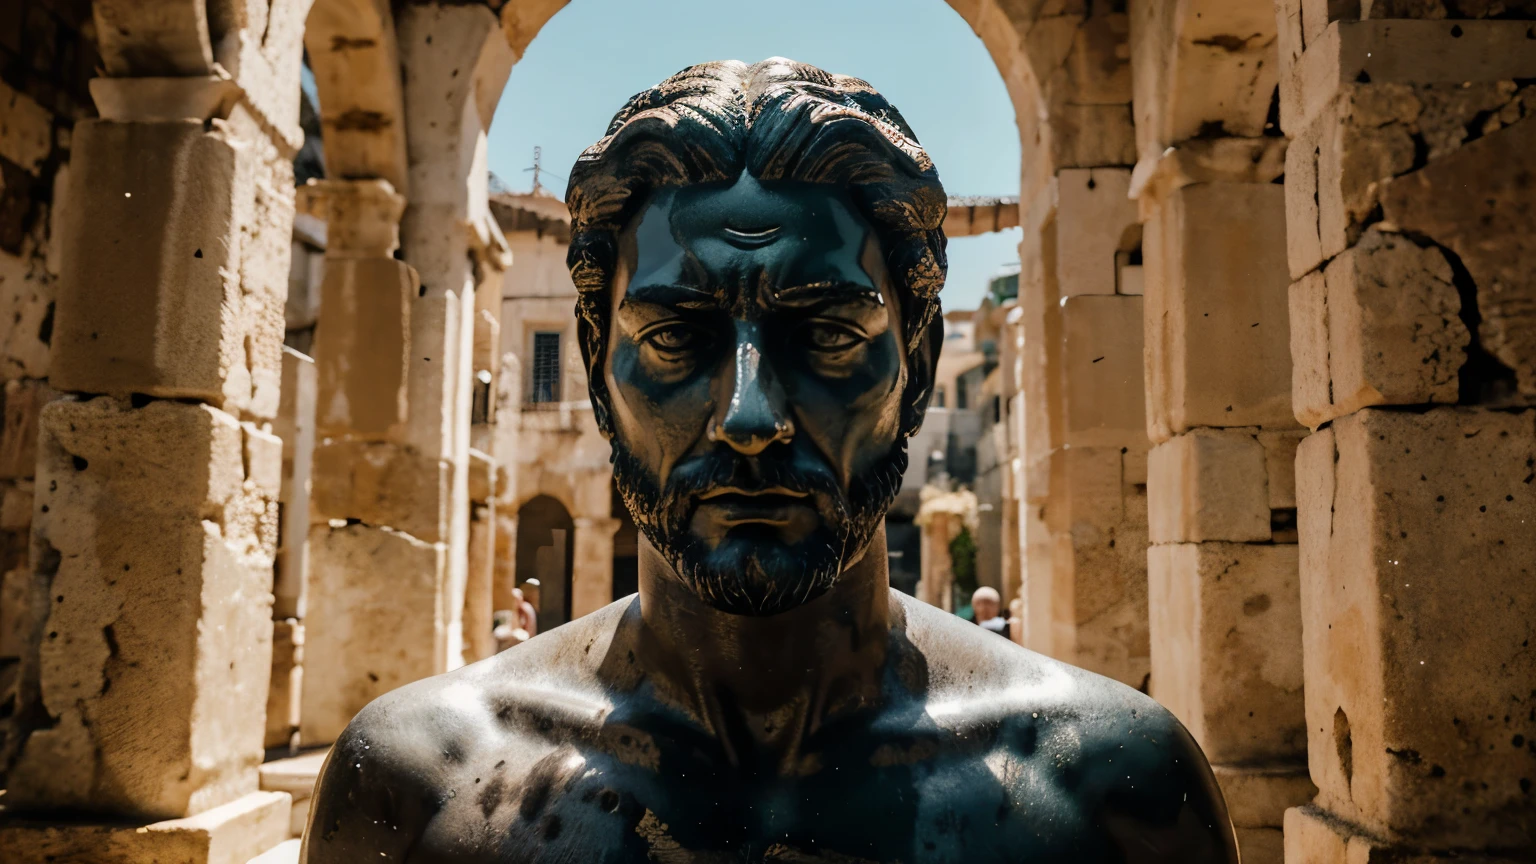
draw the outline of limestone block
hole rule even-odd
[[[31,598],[34,576],[30,570],[15,569],[0,575],[0,658],[18,658],[24,656],[31,648]]]
[[[1286,810],[1284,830],[1285,860],[1294,864],[1439,864],[1449,858],[1472,864],[1514,864],[1530,860],[1529,855],[1516,852],[1507,856],[1494,853],[1480,854],[1463,850],[1435,850],[1418,847],[1391,847],[1362,829],[1315,805],[1309,805]]]
[[[1312,271],[1291,285],[1288,292],[1293,369],[1292,374],[1292,403],[1296,419],[1305,426],[1314,429],[1333,417],[1328,347],[1327,285],[1322,271]]]
[[[255,149],[227,124],[208,132],[200,122],[124,123],[81,121],[73,128],[71,180],[60,213],[61,270],[52,342],[51,385],[65,391],[198,399],[232,410],[269,418],[276,410],[288,249],[283,214],[292,214],[275,189],[258,190],[275,182],[262,176],[273,166],[259,164]],[[261,274],[279,269],[274,283]]]
[[[1052,453],[1062,442],[1061,361],[1062,349],[1061,308],[1055,286],[1054,265],[1050,265],[1036,280],[1021,277],[1019,301],[1025,338],[1021,351],[1021,381],[1026,415],[1024,428],[1025,496],[1031,502],[1042,503],[1048,495]],[[1048,236],[1042,239],[1040,252],[1053,254],[1055,223],[1051,222]],[[1020,253],[1028,260],[1029,252],[1027,240]]]
[[[1316,792],[1303,763],[1287,763],[1260,767],[1241,765],[1212,765],[1213,771],[1225,799],[1230,819],[1237,828],[1281,828],[1286,809],[1307,804]]]
[[[1281,828],[1248,828],[1236,827],[1234,831],[1242,861],[1246,864],[1284,864],[1284,843]]]
[[[1201,428],[1165,441],[1151,450],[1148,459],[1149,529],[1153,543],[1217,541],[1267,541],[1271,539],[1267,460],[1264,447],[1255,437],[1256,430],[1222,430]]]
[[[1063,433],[1067,446],[1106,446],[1146,449],[1145,390],[1143,366],[1143,301],[1140,296],[1068,296],[1062,304],[1062,361]]]
[[[200,864],[243,864],[287,840],[290,800],[286,793],[254,791],[235,800],[194,816],[140,825],[130,823],[49,822],[12,817],[0,818],[0,847],[7,851],[6,864]]]
[[[54,116],[49,111],[26,94],[18,92],[0,82],[0,158],[6,159],[35,176],[39,174],[42,164],[52,152]]]
[[[1528,529],[1536,515],[1536,490],[1526,482],[1536,458],[1536,413],[1440,408],[1415,414],[1369,409],[1346,416],[1301,443],[1297,465],[1309,768],[1319,787],[1318,804],[1390,842],[1402,837],[1428,846],[1517,847],[1529,844],[1530,717],[1525,707],[1536,672],[1536,660],[1527,647],[1536,598],[1529,588],[1529,563],[1536,554],[1536,537]]]
[[[103,397],[86,402],[56,401],[42,411],[33,553],[52,599],[40,659],[42,699],[57,723],[30,736],[11,776],[7,799],[20,805],[93,808],[152,817],[176,817],[208,810],[254,789],[270,665],[270,590],[276,503],[245,474],[245,441],[240,424],[217,408],[158,401],[136,410]]]
[[[1280,84],[1281,126],[1293,138],[1316,120],[1342,91],[1354,83],[1397,84],[1452,82],[1459,85],[1536,77],[1536,41],[1528,38],[1529,21],[1370,20],[1366,21],[1334,21],[1308,42],[1305,52],[1292,64],[1283,51]]]
[[[329,748],[313,750],[296,756],[268,761],[260,767],[260,782],[262,790],[289,794],[293,801],[290,820],[290,833],[293,838],[301,837],[306,826],[318,776],[329,753]]]
[[[496,654],[496,641],[493,636],[494,593],[496,542],[496,512],[493,506],[478,504],[472,506],[469,526],[468,559],[463,609],[461,617],[463,630],[463,663],[472,663]]]
[[[1403,231],[1427,238],[1455,252],[1475,288],[1480,346],[1513,372],[1521,395],[1536,396],[1536,285],[1530,275],[1536,268],[1536,217],[1530,205],[1536,166],[1536,97],[1536,86],[1524,87],[1521,112],[1510,112],[1513,102],[1483,124],[1484,135],[1422,169],[1392,183],[1381,196],[1385,218]],[[1508,113],[1511,118],[1522,112],[1527,118],[1495,129],[1487,128]]]
[[[49,374],[49,344],[52,334],[55,286],[48,272],[52,260],[46,260],[41,245],[30,236],[23,239],[19,256],[0,249],[0,374],[8,379],[24,377],[43,378]],[[56,197],[52,214],[56,220],[61,201]],[[59,169],[58,176],[68,175],[67,165]]]
[[[5,381],[4,396],[3,428],[0,428],[0,479],[32,478],[35,470],[39,414],[44,406],[59,396],[44,381],[30,380]]]
[[[1129,295],[1144,295],[1144,268],[1140,265],[1128,265],[1119,267],[1119,273],[1117,287],[1117,293]]]
[[[613,601],[612,587],[614,535],[620,524],[619,519],[578,517],[574,519],[575,536],[573,545],[574,555],[572,570],[572,616],[577,617],[594,612]]]
[[[1197,426],[1293,426],[1294,420],[1290,404],[1291,366],[1285,255],[1286,218],[1283,187],[1268,183],[1203,183],[1173,190],[1156,208],[1147,224],[1143,248],[1147,276],[1146,321],[1148,433],[1158,442]]]
[[[23,480],[4,484],[3,496],[0,496],[0,531],[25,532],[29,530],[32,516],[34,484],[29,480]]]
[[[1328,415],[1336,417],[1369,405],[1390,404],[1454,403],[1458,394],[1458,370],[1464,361],[1467,330],[1459,316],[1460,301],[1448,262],[1439,250],[1421,248],[1402,235],[1386,234],[1373,229],[1328,265],[1325,274],[1327,293],[1328,365],[1333,403]]]
[[[322,316],[316,332],[315,359],[318,382],[316,423],[319,436],[349,435],[371,440],[398,439],[407,420],[407,380],[412,359],[411,308],[419,286],[413,267],[391,258],[328,259],[322,290]]]
[[[1088,105],[1076,104],[1053,94],[1046,127],[1049,134],[1050,160],[1046,165],[1070,169],[1114,170],[1093,167],[1109,165],[1132,165],[1136,160],[1136,146],[1133,116],[1129,103]]]
[[[1382,196],[1393,180],[1439,160],[1481,135],[1489,134],[1530,115],[1536,102],[1536,88],[1519,86],[1513,81],[1466,82],[1458,80],[1427,84],[1353,83],[1341,86],[1339,94],[1310,124],[1296,133],[1286,155],[1285,192],[1288,221],[1288,263],[1294,280],[1353,244],[1367,226],[1381,218]],[[1489,149],[1508,146],[1496,141]]]
[[[1301,621],[1296,546],[1206,543],[1155,545],[1147,550],[1153,683],[1152,695],[1179,717],[1213,763],[1258,763],[1300,758],[1306,747],[1302,691]]]
[[[1069,632],[1055,634],[1055,651],[1071,648],[1070,653],[1057,653],[1074,664],[1145,690],[1150,667],[1146,554],[1147,535],[1144,521],[1128,521],[1104,529],[1084,522],[1056,535],[1052,560],[1057,626]]]
[[[1265,456],[1269,504],[1270,510],[1296,508],[1295,485],[1295,456],[1297,447],[1307,433],[1301,430],[1259,432],[1257,439],[1264,448]]]
[[[304,626],[293,618],[273,621],[273,648],[270,685],[267,699],[264,749],[296,747],[300,717],[300,697],[302,689]]]
[[[479,503],[486,503],[496,499],[497,461],[482,451],[471,449],[469,453],[470,458],[468,484],[468,494],[470,502]]]
[[[1130,172],[1124,169],[1084,168],[1063,170],[1058,173],[1057,241],[1056,264],[1061,297],[1070,297],[1083,294],[1115,294],[1116,278],[1115,252],[1121,251],[1126,232],[1138,223],[1136,204],[1128,198]]]
[[[282,521],[274,583],[274,614],[280,618],[289,617],[302,618],[304,614],[304,591],[308,578],[308,539],[315,439],[316,371],[312,358],[284,346],[282,364],[283,374],[282,397],[277,418],[273,421],[273,430],[282,440],[283,454],[281,503]]]
[[[379,695],[416,680],[446,671],[446,611],[442,607],[447,566],[445,544],[421,541],[399,531],[360,523],[334,529],[322,523],[311,528],[311,583],[309,587],[301,738],[303,745],[333,743],[355,714]]]
[[[1119,524],[1125,519],[1123,480],[1123,455],[1113,448],[1070,447],[1060,450],[1052,457],[1056,476],[1053,480],[1054,499],[1046,508],[1053,531],[1069,530],[1072,525],[1080,523],[1106,528]]]
[[[421,456],[408,447],[392,443],[345,440],[329,440],[316,447],[314,456],[311,507],[311,523],[333,520],[357,520],[368,525],[392,528],[424,541],[436,542],[447,538],[452,467],[450,463]]]

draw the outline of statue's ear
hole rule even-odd
[[[604,368],[606,355],[606,333],[603,328],[603,323],[590,307],[594,299],[583,296],[578,299],[577,312],[577,332],[583,360],[587,375],[589,395],[598,429],[605,438],[611,439],[613,433],[611,407]],[[599,298],[595,302],[604,302]]]
[[[918,432],[933,394],[936,369],[944,340],[943,316],[936,308],[933,315],[914,349],[908,352],[908,378],[903,401],[902,434],[910,438]]]

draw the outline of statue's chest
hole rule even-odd
[[[802,776],[765,779],[700,760],[666,773],[595,757],[565,760],[570,770],[554,777],[530,776],[525,783],[501,793],[502,802],[485,814],[485,802],[464,802],[458,840],[473,828],[479,851],[490,861],[693,862],[854,861],[903,862],[1054,860],[1081,828],[1075,811],[1047,779],[1032,776],[1030,766],[998,757],[934,758],[912,761],[886,760],[886,764],[825,765]]]

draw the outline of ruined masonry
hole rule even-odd
[[[558,574],[533,601],[548,624],[597,609],[623,591],[619,563],[637,554],[634,526],[615,508],[579,362],[535,382],[534,343],[573,348],[561,261],[570,223],[556,199],[489,189],[486,137],[509,71],[563,0],[485,2],[13,0],[0,11],[0,842],[6,862],[292,861],[322,749],[379,693],[492,654],[491,619],[530,573]],[[998,374],[986,383],[999,492],[997,568],[1021,644],[1144,689],[1180,716],[1216,768],[1247,863],[1529,862],[1536,848],[1536,372],[1536,10],[1530,0],[1031,0],[950,0],[993,58],[1013,100],[1024,163],[1016,209],[959,202],[947,225],[953,237],[1021,225],[1018,295],[984,307],[973,325],[997,343]],[[948,543],[970,516],[930,506],[919,595],[948,603]],[[318,99],[300,94],[305,57]]]

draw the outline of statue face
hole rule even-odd
[[[733,184],[705,184],[656,192],[621,236],[604,373],[613,414],[616,482],[641,530],[699,596],[719,609],[740,614],[773,614],[819,596],[863,553],[897,489],[905,458],[898,417],[907,373],[899,308],[874,229],[840,188],[792,182],[760,183],[745,173]]]

